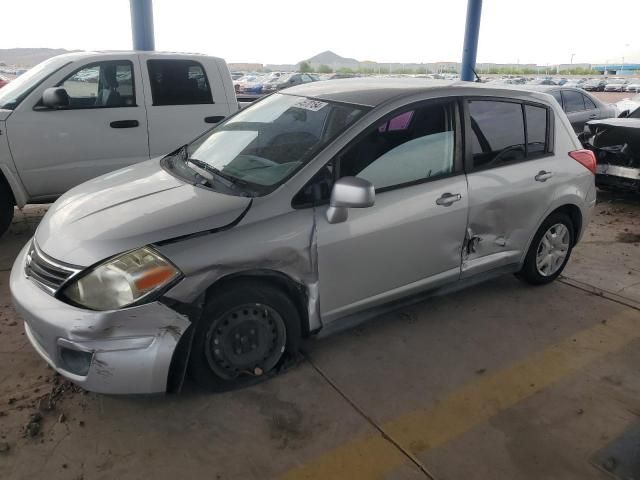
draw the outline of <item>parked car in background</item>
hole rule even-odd
[[[604,91],[605,86],[607,82],[603,79],[592,79],[585,82],[582,88],[587,91]]]
[[[607,82],[604,88],[604,92],[624,92],[627,85],[627,80],[623,79],[611,79],[607,81]]]
[[[594,151],[597,159],[596,185],[600,188],[607,190],[622,190],[640,193],[640,109],[637,109],[624,118],[618,118],[588,122],[585,131],[581,136],[581,140],[587,149]]]
[[[583,88],[585,81],[583,80],[570,80],[565,83],[562,86],[566,88],[578,88],[583,89]]]
[[[309,83],[317,81],[311,75],[304,73],[296,73],[292,74],[284,75],[278,78],[264,84],[263,89],[263,93],[269,93],[300,84]]]
[[[164,154],[187,142],[239,109],[228,68],[224,60],[210,56],[153,52],[77,52],[54,57],[32,68],[0,90],[0,229],[0,236],[8,228],[14,213],[14,205],[21,208],[27,203],[50,202],[72,187],[96,176]]]
[[[549,79],[534,79],[527,83],[527,85],[558,85],[553,80]]]
[[[636,93],[640,92],[640,78],[633,78],[629,79],[625,89],[625,91],[630,92]]]
[[[640,95],[636,95],[630,98],[626,98],[616,103],[617,111],[617,116],[625,117],[640,108]]]
[[[7,77],[0,75],[0,87],[1,89],[3,87],[9,83],[9,79]]]
[[[239,79],[243,77],[244,75],[244,73],[240,72],[231,72],[231,77],[234,81]]]
[[[583,131],[585,123],[590,120],[599,119],[612,118],[617,116],[617,109],[615,105],[605,104],[595,97],[580,89],[561,86],[552,87],[550,86],[530,86],[528,85],[523,88],[544,92],[553,96],[562,107],[573,127],[575,132],[579,133]]]
[[[595,156],[581,146],[558,104],[539,92],[415,79],[355,79],[307,83],[264,98],[189,144],[168,155],[92,180],[70,191],[54,204],[40,223],[34,237],[19,254],[11,272],[10,287],[16,309],[25,321],[26,336],[40,356],[63,376],[89,390],[107,393],[151,393],[179,387],[186,369],[204,387],[218,391],[255,383],[257,377],[275,375],[284,361],[297,356],[301,338],[345,322],[350,316],[405,298],[512,272],[530,284],[547,284],[558,278],[587,226],[595,204]]]

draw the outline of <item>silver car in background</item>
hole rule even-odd
[[[403,79],[348,79],[297,86],[262,99],[172,154],[102,176],[69,191],[50,208],[33,238],[17,257],[10,279],[11,293],[32,345],[56,371],[89,390],[110,393],[152,393],[178,389],[187,370],[203,386],[218,391],[245,385],[276,374],[297,352],[301,339],[382,305],[455,286],[465,286],[494,275],[512,273],[532,284],[550,283],[561,273],[590,218],[595,202],[595,157],[580,145],[565,114],[550,95],[496,86]]]

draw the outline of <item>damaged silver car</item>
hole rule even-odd
[[[467,285],[496,274],[513,273],[533,284],[545,284],[559,276],[588,222],[595,202],[594,153],[582,149],[564,113],[550,95],[476,84],[397,79],[349,79],[303,85],[269,96],[236,114],[206,134],[169,155],[102,176],[69,191],[52,206],[14,264],[10,280],[12,296],[33,347],[56,371],[89,390],[110,393],[145,393],[177,390],[187,372],[203,386],[218,391],[244,385],[277,373],[298,350],[301,339],[388,304]]]
[[[640,107],[625,117],[587,122],[585,130],[580,137],[585,147],[593,151],[597,159],[596,185],[603,190],[616,190],[640,193]]]

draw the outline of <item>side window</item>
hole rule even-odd
[[[597,109],[597,107],[593,101],[587,95],[583,95],[584,99],[584,103],[587,110],[590,110]]]
[[[469,100],[468,105],[471,127],[471,142],[474,168],[482,168],[498,166],[504,163],[525,159],[525,136],[522,104],[513,102],[483,100]]]
[[[213,100],[209,83],[204,69],[200,63],[190,60],[147,60],[151,89],[153,106],[176,105],[213,104]]]
[[[85,66],[70,75],[60,84],[69,94],[70,109],[108,107],[123,107],[135,105],[135,87],[133,77],[133,64],[129,61],[106,61]]]
[[[377,190],[425,180],[452,173],[454,168],[454,132],[453,105],[446,103],[439,103],[405,111],[378,125],[370,132],[350,146],[340,158],[339,165],[339,177],[356,176],[370,181]]]
[[[561,107],[563,107],[561,92],[558,90],[556,90],[551,92],[551,95],[554,97]]]
[[[308,75],[304,74],[300,76],[302,77],[301,78],[303,83],[308,83],[313,81],[313,79]]]
[[[527,127],[526,131],[527,137],[527,158],[531,158],[546,153],[547,149],[547,127],[548,123],[547,118],[547,110],[546,108],[529,105],[525,105],[526,123]]]
[[[585,110],[584,97],[581,93],[569,90],[563,90],[562,94],[564,98],[565,106],[565,111],[568,113],[580,111]]]

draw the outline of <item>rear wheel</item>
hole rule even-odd
[[[9,192],[7,191],[5,186],[0,181],[0,236],[2,236],[8,229],[12,221],[14,214],[14,203],[12,198]]]
[[[528,252],[522,269],[516,276],[531,284],[538,285],[550,283],[560,275],[568,261],[574,244],[575,234],[573,224],[569,216],[563,213],[554,213],[545,220],[535,235]]]
[[[294,304],[284,292],[268,284],[253,280],[232,282],[228,287],[212,296],[206,303],[202,317],[197,325],[189,365],[190,372],[195,381],[203,387],[213,391],[224,391],[254,383],[275,373],[285,354],[295,354],[299,348],[300,336],[300,317]]]

